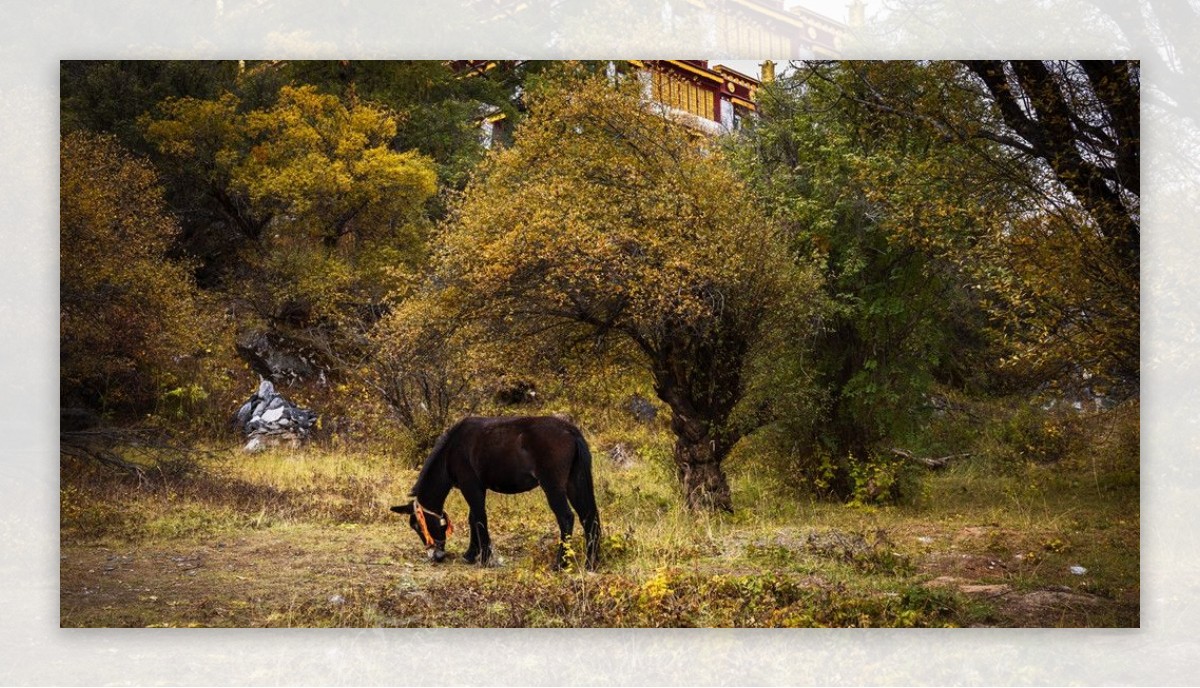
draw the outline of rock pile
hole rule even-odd
[[[306,440],[318,417],[317,413],[297,406],[278,393],[270,381],[262,380],[258,389],[239,409],[235,418],[235,427],[247,435],[248,441],[243,451],[256,452],[270,446],[287,445],[298,447]]]

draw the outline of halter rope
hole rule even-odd
[[[414,498],[413,502],[414,510],[414,514],[421,529],[421,533],[426,543],[427,547],[435,547],[436,545],[427,525],[425,517],[426,514],[438,517],[440,522],[445,525],[445,534],[447,539],[453,534],[453,527],[447,514],[443,512],[440,514],[426,509]]]

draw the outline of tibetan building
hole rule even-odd
[[[864,0],[849,0],[847,22],[836,21],[802,6],[803,0],[664,0],[657,15],[661,32],[691,31],[704,26],[706,39],[697,50],[717,54],[785,59],[837,58],[852,28],[864,24]],[[757,94],[763,83],[774,78],[774,62],[762,61],[759,76],[748,75],[722,64],[712,64],[707,60],[631,60],[611,65],[611,73],[635,71],[643,81],[646,101],[667,107],[674,118],[700,134],[717,135],[735,130],[757,111]],[[484,24],[507,30],[549,28],[524,26],[530,4],[524,0],[476,0],[472,3]],[[486,145],[507,140],[510,125],[498,111],[481,115],[480,130]],[[569,23],[571,5],[563,0],[549,0],[538,16],[556,17]],[[496,64],[483,60],[463,60],[452,62],[455,68],[466,73],[485,71]]]
[[[645,100],[663,107],[678,122],[703,135],[718,135],[739,129],[747,117],[753,116],[757,110],[757,94],[764,81],[774,79],[774,63],[769,60],[762,62],[760,77],[752,77],[725,65],[710,65],[708,60],[629,60],[619,64],[610,62],[610,74],[633,73],[641,81]],[[505,143],[511,134],[509,124],[503,113],[495,110],[481,114],[479,122],[481,136],[486,146]],[[496,62],[463,60],[450,63],[454,68],[466,76],[485,72],[494,67]]]
[[[645,94],[646,100],[664,105],[684,124],[703,133],[716,135],[738,129],[744,119],[756,113],[756,93],[764,81],[773,78],[774,64],[770,60],[763,62],[761,78],[750,77],[724,65],[709,66],[708,60],[634,60],[629,63],[638,70],[646,84]]]

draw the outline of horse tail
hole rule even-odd
[[[569,478],[574,488],[575,506],[584,527],[588,550],[588,558],[593,566],[598,556],[600,529],[600,521],[595,496],[592,469],[592,456],[587,443],[581,434],[575,433],[576,454],[571,467]]]

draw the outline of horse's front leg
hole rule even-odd
[[[470,533],[469,549],[462,555],[465,562],[473,564],[480,558],[482,563],[486,565],[491,558],[492,552],[485,508],[486,494],[483,490],[464,490],[463,493],[469,507],[468,522]]]

